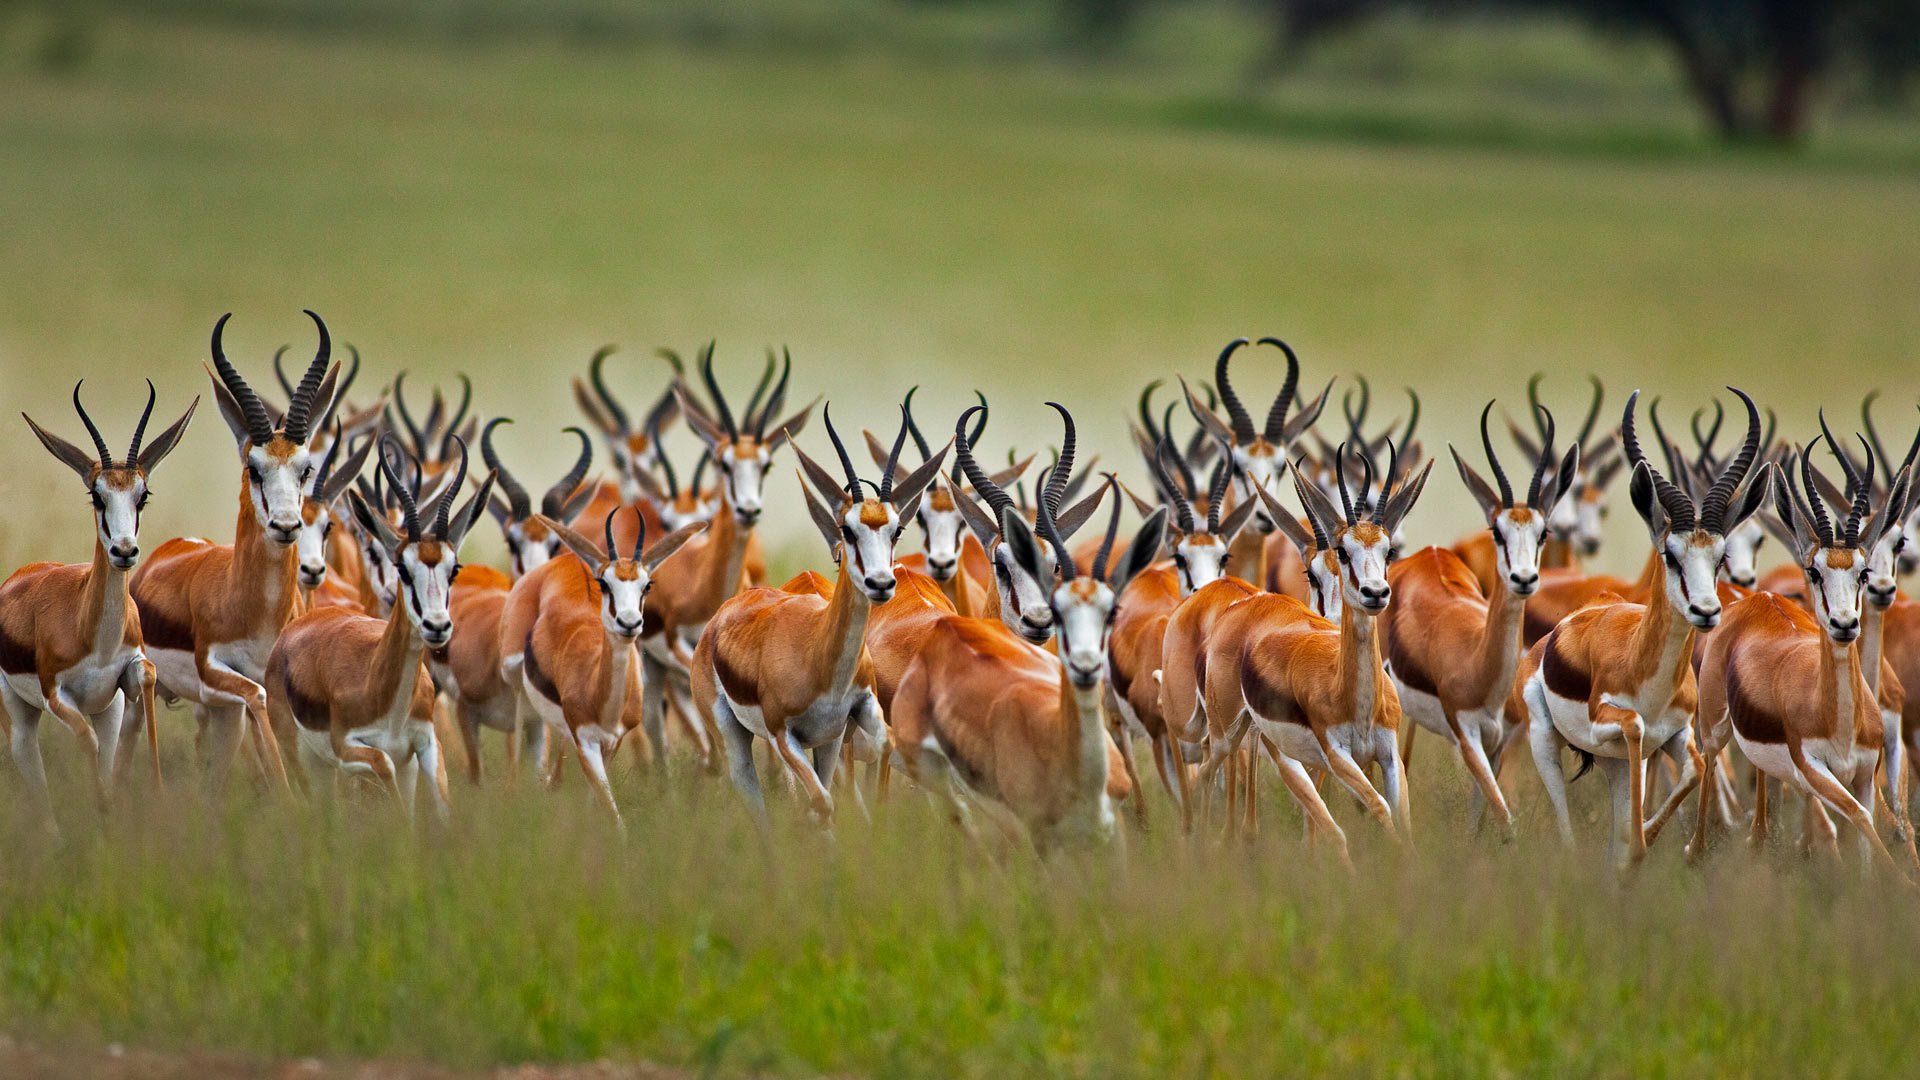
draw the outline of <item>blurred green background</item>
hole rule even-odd
[[[171,410],[202,389],[207,330],[231,309],[230,354],[260,382],[274,346],[310,348],[309,305],[367,356],[371,385],[406,367],[418,388],[470,371],[482,413],[516,416],[502,449],[531,483],[559,470],[573,413],[565,381],[601,342],[621,343],[613,378],[636,405],[658,390],[666,370],[651,349],[719,338],[722,368],[743,387],[769,343],[793,347],[798,394],[830,393],[844,422],[884,423],[899,393],[919,382],[929,426],[942,426],[977,385],[1000,407],[990,449],[1055,437],[1040,402],[1056,397],[1077,409],[1094,445],[1127,462],[1122,420],[1142,382],[1176,372],[1202,376],[1227,337],[1277,333],[1300,348],[1310,381],[1365,371],[1395,409],[1402,383],[1426,392],[1433,437],[1467,438],[1478,404],[1548,370],[1548,400],[1577,413],[1588,370],[1608,378],[1611,414],[1633,384],[1690,407],[1735,380],[1805,427],[1817,400],[1850,417],[1863,390],[1884,384],[1898,402],[1920,327],[1920,117],[1895,62],[1861,51],[1836,29],[1808,92],[1803,131],[1725,135],[1689,91],[1673,43],[1606,5],[1223,3],[840,0],[622,4],[599,0],[190,0],[96,3],[7,6],[0,26],[0,386],[8,403],[75,433],[64,392],[81,375],[109,428],[124,430],[148,374]],[[159,483],[149,534],[227,534],[233,485],[230,441],[209,409]],[[0,499],[68,497],[77,533],[80,497],[17,423],[0,426]],[[1416,513],[1417,539],[1448,539],[1473,525],[1463,500],[1447,497]],[[20,554],[79,556],[81,541],[12,519]],[[1279,367],[1261,355],[1240,376],[1249,399],[1272,393]],[[1737,83],[1764,102],[1770,79],[1764,51]],[[1852,18],[1900,13],[1897,3],[1836,4]],[[1313,32],[1282,45],[1289,17]],[[767,526],[795,539],[793,512]]]

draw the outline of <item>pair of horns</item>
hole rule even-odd
[[[1064,432],[1060,455],[1041,484],[1037,508],[1037,525],[1039,532],[1057,547],[1063,563],[1067,561],[1065,543],[1059,532],[1057,520],[1071,485],[1071,474],[1077,446],[1077,429],[1070,412],[1058,402],[1046,402],[1062,417]],[[977,412],[985,412],[985,403],[967,408],[960,416],[955,427],[956,460],[964,477],[987,503],[995,519],[1015,507],[1014,500],[986,474],[975,459],[967,430],[968,420]]]
[[[81,400],[82,382],[76,382],[72,396],[73,405],[93,441],[96,450],[98,463],[102,469],[116,468],[116,463],[99,429],[86,410]],[[133,434],[128,452],[122,464],[129,466],[137,464],[148,424],[156,402],[156,392],[152,381],[147,379],[148,399]]]
[[[530,495],[500,461],[492,443],[493,432],[499,425],[513,422],[508,417],[496,417],[488,422],[482,431],[481,446],[484,463],[496,474],[499,485],[506,494],[514,520],[524,520],[531,516],[532,510]],[[564,508],[568,499],[579,487],[591,465],[592,443],[588,435],[578,427],[567,427],[564,431],[577,437],[581,444],[581,451],[572,468],[543,494],[541,508],[543,514],[556,519],[564,515]]]
[[[331,341],[328,329],[321,317],[311,310],[305,310],[317,327],[319,338],[316,354],[299,383],[291,392],[288,408],[283,418],[280,432],[289,442],[303,443],[307,442],[315,397],[325,380],[331,355]],[[212,332],[211,347],[212,358],[217,374],[245,417],[250,440],[256,445],[264,445],[273,439],[275,431],[268,408],[226,357],[222,343],[224,328],[231,317],[231,312],[221,315]]]
[[[1748,426],[1745,439],[1734,457],[1715,477],[1696,510],[1695,502],[1645,458],[1635,428],[1635,415],[1640,391],[1633,391],[1625,408],[1622,425],[1622,448],[1631,467],[1647,467],[1656,495],[1667,513],[1672,530],[1687,533],[1697,528],[1716,534],[1723,534],[1732,497],[1744,482],[1759,454],[1762,431],[1759,410],[1750,396],[1738,388],[1728,387],[1744,404],[1748,414]]]
[[[784,349],[779,379],[761,406],[760,399],[772,375],[774,365],[771,353],[759,384],[748,401],[743,417],[744,424],[737,422],[715,375],[713,364],[715,345],[711,340],[702,351],[699,363],[701,376],[711,396],[718,421],[730,439],[738,440],[745,430],[757,441],[764,440],[766,425],[784,404],[791,372],[791,354]]]
[[[1225,347],[1216,360],[1215,379],[1222,404],[1228,412],[1235,440],[1243,445],[1252,444],[1256,437],[1252,418],[1231,385],[1229,374],[1230,359],[1240,349],[1250,343],[1243,337],[1234,340]],[[1287,414],[1296,396],[1299,376],[1299,361],[1294,351],[1281,339],[1269,336],[1259,339],[1259,345],[1270,345],[1281,350],[1287,358],[1287,374],[1281,389],[1269,408],[1263,432],[1266,441],[1277,444],[1283,440]]]
[[[1541,494],[1546,478],[1554,466],[1554,457],[1556,425],[1550,410],[1535,400],[1532,405],[1535,415],[1535,424],[1542,437],[1524,505],[1529,508],[1538,509]],[[1496,482],[1502,505],[1510,507],[1515,505],[1512,488],[1507,475],[1497,456],[1490,435],[1489,420],[1495,402],[1490,400],[1484,408],[1480,421],[1480,431],[1485,455]]]
[[[444,541],[449,539],[451,506],[465,482],[468,469],[468,455],[464,441],[455,436],[452,441],[459,453],[457,470],[453,482],[443,489],[427,508],[417,506],[415,490],[401,479],[395,461],[407,461],[407,451],[392,434],[381,435],[379,459],[380,472],[385,475],[388,485],[401,507],[408,542],[418,542],[425,534],[420,526],[423,515],[431,517],[431,537]]]

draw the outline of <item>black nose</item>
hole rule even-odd
[[[449,636],[451,632],[451,624],[449,620],[441,619],[437,620],[423,620],[422,629],[429,637],[442,638]]]
[[[1390,586],[1360,586],[1359,591],[1363,599],[1384,603],[1390,598],[1391,592]]]
[[[1516,589],[1525,590],[1530,590],[1538,584],[1540,576],[1537,572],[1523,574],[1516,572],[1509,575],[1510,582]]]

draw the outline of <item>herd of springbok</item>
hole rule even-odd
[[[1920,685],[1920,607],[1897,590],[1920,514],[1915,440],[1897,460],[1881,443],[1867,399],[1864,436],[1779,442],[1746,392],[1692,415],[1689,448],[1631,394],[1614,428],[1597,378],[1578,430],[1560,428],[1531,380],[1520,422],[1502,417],[1513,451],[1495,447],[1495,402],[1479,413],[1480,446],[1448,455],[1487,527],[1449,547],[1406,548],[1403,526],[1433,471],[1418,438],[1419,399],[1381,424],[1364,381],[1343,395],[1340,421],[1323,416],[1333,385],[1303,393],[1299,358],[1277,337],[1228,343],[1207,381],[1181,382],[1162,410],[1147,386],[1133,427],[1144,483],[1079,467],[1073,415],[1055,403],[1063,435],[1048,464],[982,465],[985,397],[936,442],[915,422],[911,392],[876,434],[850,440],[820,407],[831,456],[811,457],[795,443],[819,403],[787,411],[792,358],[772,356],[743,407],[722,390],[710,344],[690,366],[668,350],[665,388],[641,413],[610,389],[604,348],[572,389],[612,468],[593,479],[594,436],[566,428],[575,463],[535,499],[502,459],[503,416],[480,423],[469,386],[410,410],[402,376],[355,408],[358,352],[343,373],[324,322],[310,312],[320,343],[296,382],[273,359],[285,407],[260,395],[223,353],[224,315],[212,328],[210,384],[243,466],[232,542],[173,538],[143,559],[138,530],[151,476],[183,437],[198,405],[150,437],[154,392],[118,455],[73,392],[90,451],[27,419],[39,441],[86,484],[96,532],[92,563],[25,565],[0,585],[0,687],[13,755],[37,814],[55,827],[37,725],[51,711],[82,744],[103,801],[144,734],[158,785],[156,697],[191,706],[200,768],[217,791],[239,757],[268,789],[330,796],[343,773],[371,780],[412,811],[421,774],[436,813],[449,812],[443,736],[458,731],[457,770],[481,783],[483,730],[503,733],[509,780],[530,769],[556,784],[568,754],[617,823],[608,765],[625,743],[653,770],[677,756],[728,774],[754,816],[765,816],[761,770],[781,775],[821,828],[832,826],[838,798],[882,797],[898,771],[985,845],[1027,841],[1042,851],[1112,838],[1121,801],[1147,826],[1137,754],[1143,753],[1185,829],[1254,829],[1263,756],[1304,813],[1308,840],[1348,860],[1347,838],[1325,798],[1337,786],[1398,843],[1413,838],[1407,768],[1419,729],[1453,748],[1473,783],[1469,827],[1514,828],[1502,766],[1524,744],[1564,840],[1574,843],[1566,786],[1597,765],[1611,788],[1610,852],[1629,868],[1682,809],[1691,809],[1689,858],[1734,827],[1761,844],[1782,794],[1800,795],[1802,849],[1837,852],[1836,813],[1856,832],[1864,860],[1904,877],[1879,830],[1915,858],[1907,807],[1905,684]],[[776,458],[791,444],[806,509],[835,566],[770,588],[755,532]],[[1632,581],[1582,571],[1599,548],[1610,483],[1621,472],[1650,548]],[[1229,370],[1245,348],[1285,372],[1261,424],[1245,406]],[[461,565],[460,547],[484,512],[503,530],[510,569]],[[698,462],[670,462],[662,435],[681,422],[700,443]],[[909,522],[920,528],[921,552],[895,553]],[[1768,535],[1791,559],[1761,572]]]

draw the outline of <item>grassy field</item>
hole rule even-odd
[[[144,374],[170,410],[204,389],[205,334],[221,311],[235,310],[229,352],[262,381],[274,346],[309,341],[301,306],[319,309],[381,376],[407,366],[420,382],[473,372],[481,410],[519,418],[506,444],[534,478],[557,471],[571,411],[564,380],[604,340],[626,344],[617,380],[638,401],[661,382],[650,347],[720,338],[723,362],[743,380],[768,341],[792,344],[798,395],[831,392],[841,417],[876,424],[912,382],[937,417],[980,385],[998,405],[993,447],[1051,438],[1041,400],[1072,403],[1092,443],[1119,460],[1124,410],[1145,378],[1203,371],[1228,336],[1280,332],[1300,346],[1311,379],[1364,370],[1382,387],[1421,386],[1433,440],[1465,438],[1478,404],[1545,368],[1570,409],[1585,371],[1689,402],[1736,380],[1804,429],[1821,401],[1846,414],[1871,385],[1905,403],[1920,324],[1920,181],[1900,169],[1912,132],[1812,159],[1547,152],[1341,139],[1307,124],[1334,90],[1220,117],[1215,87],[1017,66],[938,65],[869,52],[781,60],[763,51],[589,50],[498,42],[459,49],[110,21],[91,65],[63,79],[0,63],[0,396],[77,435],[63,396],[81,375],[110,432],[122,432]],[[1701,874],[1682,869],[1669,842],[1629,887],[1551,844],[1525,764],[1513,772],[1523,833],[1510,847],[1461,840],[1460,777],[1428,744],[1414,784],[1422,847],[1404,857],[1363,841],[1353,879],[1306,853],[1276,792],[1264,839],[1246,848],[1135,838],[1127,865],[986,868],[913,798],[897,799],[875,828],[847,822],[833,848],[788,821],[763,846],[724,789],[686,776],[663,788],[623,778],[633,835],[617,843],[575,783],[559,795],[458,791],[453,827],[405,836],[386,807],[347,805],[330,816],[240,797],[211,809],[191,794],[187,723],[169,720],[171,792],[156,799],[137,781],[106,824],[86,811],[68,739],[46,737],[69,805],[66,844],[41,843],[0,768],[0,1011],[16,1035],[293,1055],[410,1057],[462,1065],[634,1055],[705,1071],[933,1075],[1615,1074],[1890,1073],[1910,1066],[1920,926],[1911,898],[1843,873],[1732,852]],[[84,508],[70,481],[17,424],[0,425],[2,549],[14,560],[85,555]],[[227,433],[205,414],[158,478],[146,535],[226,534],[236,477]],[[1471,518],[1449,475],[1413,519],[1416,541],[1451,539]],[[799,500],[780,483],[767,528],[796,540]],[[1623,513],[1611,557],[1623,568],[1640,558]],[[1605,793],[1591,780],[1575,791],[1590,814]],[[817,561],[813,545],[787,545],[784,562]],[[1274,377],[1248,364],[1248,397]]]

